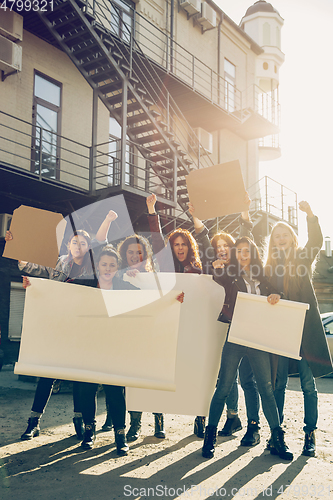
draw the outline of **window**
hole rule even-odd
[[[281,35],[280,28],[278,27],[276,27],[276,45],[280,50],[281,46]]]
[[[131,2],[126,2],[122,0],[117,0],[111,3],[111,31],[124,41],[130,43],[130,38],[133,31],[133,16],[134,4]]]
[[[109,126],[109,138],[110,136],[109,151],[108,176],[108,185],[116,186],[120,185],[121,171],[120,172],[121,164],[121,127],[114,118],[110,117]],[[133,185],[133,147],[126,143],[126,162],[124,166],[125,170],[125,185]]]
[[[235,109],[235,95],[236,73],[236,67],[226,59],[224,61],[224,68],[225,90],[225,107],[228,112],[233,112]]]
[[[270,27],[269,23],[265,22],[263,26],[263,45],[268,46],[272,45],[271,44],[270,35]]]
[[[34,80],[33,120],[32,155],[32,171],[48,178],[59,179],[60,159],[60,141],[58,136],[60,132],[61,104],[61,84],[36,72]]]

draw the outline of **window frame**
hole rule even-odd
[[[63,84],[51,77],[35,69],[33,76],[33,95],[32,118],[33,129],[32,132],[31,157],[31,171],[40,175],[46,177],[41,171],[39,165],[39,172],[36,172],[36,162],[39,161],[36,154],[37,153],[36,144],[40,139],[37,130],[40,131],[40,126],[37,125],[37,106],[39,105],[57,113],[57,131],[55,135],[57,136],[56,149],[55,175],[48,178],[59,180],[60,178],[60,168],[61,136],[62,110],[63,88]],[[60,102],[59,106],[36,96],[36,76],[38,76],[60,88]]]

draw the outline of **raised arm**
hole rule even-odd
[[[242,212],[239,218],[239,225],[240,223],[239,232],[239,237],[243,237],[245,236],[251,238],[249,239],[253,239],[252,231],[253,227],[253,223],[250,217],[249,211],[250,205],[252,200],[251,200],[249,195],[247,191],[244,200],[248,208],[246,211]]]
[[[99,242],[106,242],[108,233],[111,223],[118,218],[118,217],[117,213],[111,210],[110,210],[106,216],[104,220],[97,231],[95,239]]]
[[[309,203],[305,201],[301,201],[299,204],[299,209],[307,214],[307,218],[308,236],[308,240],[303,250],[300,250],[299,257],[305,259],[309,262],[310,266],[319,252],[323,244],[323,237],[321,229],[319,224],[318,219],[313,213]]]
[[[155,212],[156,198],[156,194],[152,194],[146,198],[146,202],[148,210],[148,220],[151,234],[152,238],[152,246],[154,254],[156,255],[165,248],[164,240],[160,224],[159,217]]]
[[[208,230],[201,220],[195,216],[195,209],[192,203],[188,202],[189,211],[193,219],[194,226],[195,232],[194,236],[198,244],[199,248],[199,253],[202,264],[203,272],[205,274],[211,274],[211,261],[215,259],[215,253],[213,248],[210,243],[210,240],[208,234]]]

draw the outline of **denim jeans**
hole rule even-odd
[[[103,383],[103,387],[105,394],[108,407],[108,413],[110,414],[115,430],[121,428],[125,428],[126,404],[125,397],[125,388],[121,386],[105,385]],[[84,424],[90,424],[95,423],[98,384],[92,383],[80,382],[80,390],[82,401],[82,413]]]
[[[228,416],[229,418],[238,413],[238,385],[237,381],[239,372],[239,377],[242,389],[243,389],[245,398],[246,408],[248,422],[255,422],[259,423],[259,395],[255,378],[248,359],[245,355],[240,364],[228,397],[226,401]]]
[[[32,412],[43,413],[45,408],[52,393],[52,390],[55,379],[45,378],[41,377],[38,382],[35,393],[34,401],[32,407]],[[73,381],[73,395],[74,413],[81,412],[80,393],[79,386],[79,382]]]
[[[280,423],[271,381],[271,370],[269,354],[266,352],[227,342],[226,342],[222,352],[220,372],[220,376],[210,405],[209,418],[208,425],[217,426],[221,416],[227,398],[234,380],[236,372],[242,358],[247,355],[255,377],[259,393],[261,397],[263,410],[266,418],[271,429],[278,427]]]
[[[306,359],[303,358],[298,361],[298,365],[301,387],[303,392],[304,404],[304,425],[303,430],[306,432],[311,432],[317,428],[318,410],[318,400],[315,380]],[[286,390],[288,379],[288,373],[289,359],[281,356],[279,359],[274,394],[276,401],[281,423],[282,423],[284,416],[285,388]]]

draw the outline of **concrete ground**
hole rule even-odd
[[[130,452],[127,457],[118,457],[115,448],[113,432],[98,432],[95,449],[84,452],[73,433],[71,385],[64,384],[59,394],[52,395],[41,423],[41,435],[31,441],[21,441],[20,436],[25,430],[34,394],[35,383],[21,381],[13,372],[13,366],[5,366],[0,373],[0,500],[77,500],[148,499],[155,498],[170,499],[245,498],[251,500],[268,497],[272,499],[316,499],[327,500],[333,496],[333,378],[326,378],[317,380],[319,396],[319,415],[316,458],[309,458],[301,455],[303,440],[303,398],[298,378],[291,378],[286,398],[285,419],[286,441],[294,454],[293,462],[282,461],[265,450],[266,440],[269,436],[269,430],[263,415],[261,421],[261,443],[253,448],[239,447],[240,440],[244,433],[244,429],[229,437],[219,438],[214,458],[210,460],[201,457],[202,440],[193,435],[193,416],[165,415],[167,439],[161,440],[154,437],[153,415],[144,413],[142,435],[136,442],[130,444]],[[101,429],[105,416],[105,400],[101,391],[98,403],[97,429]],[[246,424],[244,399],[240,389],[240,415],[244,428]]]

